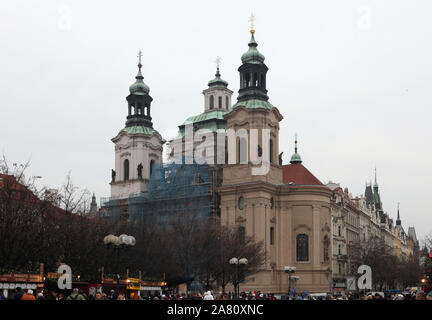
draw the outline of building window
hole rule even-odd
[[[229,105],[229,98],[227,95],[225,98],[225,103],[226,101],[225,105],[226,103],[226,109],[228,109]]]
[[[296,260],[299,261],[308,261],[308,235],[304,234],[298,234],[296,238]]]
[[[127,180],[129,180],[129,161],[130,160],[126,159],[124,161],[124,178],[125,182]]]
[[[325,236],[324,239],[324,260],[325,262],[329,260],[329,244],[330,242],[327,236]]]
[[[210,109],[213,109],[214,107],[214,97],[212,94],[210,97]]]
[[[245,228],[242,226],[238,228],[238,234],[240,243],[244,243],[245,241]]]
[[[274,227],[271,227],[270,230],[270,245],[274,245]]]
[[[270,139],[269,146],[270,160],[269,158],[271,164],[272,162],[273,164],[273,141],[274,140]]]
[[[343,246],[339,245],[338,246],[338,254],[341,255],[342,253],[341,247]]]
[[[153,167],[155,162],[156,161],[152,160],[150,162],[150,178],[151,176],[153,171]]]
[[[339,274],[342,274],[342,264],[339,264]]]
[[[220,95],[218,98],[218,108],[222,108],[222,98]]]
[[[275,198],[271,197],[270,202],[270,208],[274,208],[274,199]]]
[[[341,236],[341,226],[338,226],[338,236]]]
[[[242,196],[240,196],[238,200],[238,208],[241,210],[245,209],[244,208],[244,197]]]
[[[247,139],[245,138],[240,138],[239,140],[238,147],[239,153],[238,151],[239,157],[239,163],[242,164],[247,164],[248,159],[247,158]]]

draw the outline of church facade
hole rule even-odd
[[[242,64],[239,68],[241,86],[239,92],[238,101],[224,117],[227,122],[227,129],[245,133],[237,135],[235,155],[227,155],[236,161],[230,161],[223,167],[223,182],[219,191],[221,199],[221,224],[234,227],[240,232],[264,243],[266,253],[265,262],[260,271],[248,278],[241,285],[241,290],[261,290],[267,292],[287,293],[289,288],[297,287],[297,293],[306,290],[313,292],[328,292],[331,273],[331,228],[330,203],[331,191],[303,166],[301,158],[297,152],[297,147],[289,165],[281,165],[279,140],[279,123],[283,118],[278,108],[269,103],[266,86],[267,67],[264,63],[264,56],[257,49],[253,29],[248,51],[242,56]],[[289,266],[296,267],[297,284],[291,283],[284,269]],[[254,129],[258,132],[258,145],[254,144],[251,135]],[[257,165],[252,162],[254,155],[261,158],[261,163]],[[269,170],[257,170],[266,163]]]
[[[363,197],[353,199],[350,193],[332,182],[325,185],[305,167],[297,149],[297,137],[290,164],[282,164],[282,151],[288,146],[280,144],[279,135],[282,112],[270,102],[267,87],[267,68],[264,55],[258,51],[253,27],[247,51],[240,57],[242,62],[239,68],[240,86],[236,103],[232,103],[232,93],[227,82],[221,78],[218,61],[216,74],[204,91],[204,107],[202,113],[187,118],[179,127],[178,135],[168,143],[171,150],[167,163],[162,162],[162,152],[165,141],[153,126],[150,110],[152,99],[141,72],[141,53],[135,83],[130,86],[127,98],[127,117],[125,126],[112,140],[115,146],[115,168],[112,172],[111,195],[108,205],[103,205],[105,211],[121,211],[124,216],[149,214],[168,217],[181,213],[195,211],[205,218],[213,217],[223,225],[237,230],[239,234],[251,237],[265,246],[265,261],[258,272],[248,277],[240,285],[241,292],[257,290],[282,294],[295,287],[298,292],[331,292],[337,284],[346,289],[348,276],[356,275],[350,266],[350,247],[354,242],[374,236],[382,237],[400,256],[404,255],[406,235],[398,221],[396,227],[383,210],[377,183],[367,186]],[[286,273],[287,267],[295,267],[295,280]],[[415,232],[412,228],[409,239],[415,239]]]

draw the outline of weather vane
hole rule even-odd
[[[252,12],[250,18],[249,16],[250,28],[251,30],[249,31],[253,34],[255,31],[254,26],[254,22],[256,18],[255,17]]]

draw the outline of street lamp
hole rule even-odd
[[[133,236],[129,236],[125,234],[123,234],[117,237],[117,236],[110,234],[103,239],[104,243],[108,248],[112,248],[115,253],[116,251],[116,259],[115,268],[118,273],[119,263],[119,252],[121,248],[128,248],[132,247],[136,244],[136,240]],[[119,284],[120,276],[117,272],[117,287]]]
[[[294,277],[290,275],[296,272],[296,267],[294,266],[285,266],[284,269],[285,273],[288,273],[289,285],[288,291],[288,295],[290,294],[291,288],[291,281],[293,278]]]
[[[239,277],[239,268],[240,266],[244,266],[248,264],[248,259],[244,258],[241,258],[239,259],[235,257],[234,257],[229,260],[230,265],[234,266],[236,269],[236,275],[234,283],[235,295],[237,299],[239,296],[239,282],[240,284]]]

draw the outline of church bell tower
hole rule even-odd
[[[128,105],[128,111],[125,126],[111,141],[115,144],[115,170],[112,170],[111,181],[111,197],[122,198],[126,198],[132,195],[137,195],[146,191],[149,180],[154,167],[162,162],[162,152],[165,141],[161,136],[153,127],[152,119],[150,113],[151,104],[153,100],[149,93],[150,89],[143,81],[144,78],[141,71],[142,65],[141,58],[143,54],[139,51],[138,73],[135,81],[129,88],[130,93],[126,98]]]

